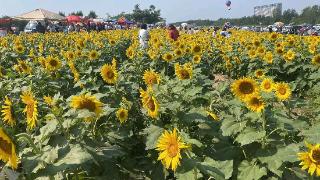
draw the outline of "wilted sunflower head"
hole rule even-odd
[[[242,100],[243,100],[248,97],[257,94],[259,91],[259,89],[255,80],[250,78],[242,78],[233,82],[231,86],[231,89],[234,95],[235,95]]]

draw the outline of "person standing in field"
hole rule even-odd
[[[146,24],[142,24],[140,27],[141,29],[139,31],[139,38],[140,46],[143,50],[144,49],[148,48],[148,43],[150,36],[150,35],[147,29],[147,25]]]
[[[174,25],[171,24],[171,26],[170,24],[168,28],[169,32],[169,37],[175,41],[179,38],[179,32]]]

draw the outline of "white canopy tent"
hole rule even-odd
[[[21,20],[63,20],[66,18],[56,13],[42,9],[36,9],[30,12],[26,13],[13,17],[13,18]]]

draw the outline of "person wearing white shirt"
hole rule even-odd
[[[140,47],[144,49],[148,48],[148,42],[150,37],[149,33],[147,29],[147,25],[146,24],[142,24],[141,27],[141,29],[139,31],[139,37]]]

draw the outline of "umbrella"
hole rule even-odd
[[[274,26],[280,27],[284,26],[284,23],[282,22],[277,22],[273,24],[276,25]]]
[[[13,18],[16,18],[14,19],[27,20],[61,20],[65,19],[64,17],[56,13],[52,12],[42,9],[36,9],[30,12],[19,15]]]
[[[67,21],[70,23],[82,22],[81,21],[81,17],[79,16],[73,15],[71,15],[67,17]]]

